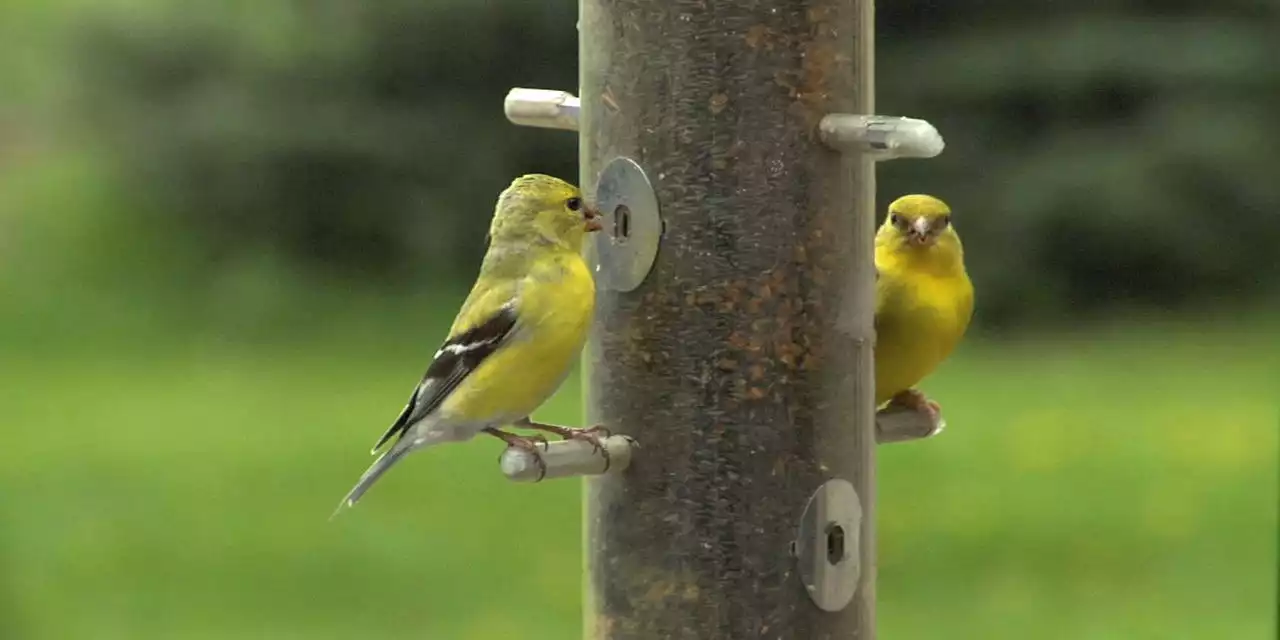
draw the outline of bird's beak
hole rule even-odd
[[[586,232],[594,232],[602,230],[602,225],[599,219],[601,215],[599,211],[595,208],[589,206],[584,209],[584,216],[586,220],[585,227]]]
[[[908,232],[908,236],[912,244],[923,245],[930,243],[933,239],[932,233],[931,222],[927,217],[921,217],[914,220],[912,225]]]

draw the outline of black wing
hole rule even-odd
[[[517,322],[516,305],[512,302],[504,306],[495,314],[485,321],[468,330],[451,337],[439,348],[425,374],[401,414],[373,448],[375,452],[394,436],[402,437],[409,427],[436,409],[446,396],[454,389],[510,336]]]

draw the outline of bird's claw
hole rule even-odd
[[[548,450],[549,442],[545,436],[535,434],[528,436],[512,436],[510,439],[504,438],[504,441],[508,444],[508,448],[513,448],[522,450],[537,454],[539,445],[540,445],[543,451]]]
[[[521,439],[519,444],[512,442],[508,443],[508,449],[514,449],[527,452],[531,456],[538,467],[539,473],[536,481],[540,481],[546,476],[547,470],[546,463],[541,454],[538,447],[539,442],[543,445],[543,450],[546,450],[547,440],[542,437],[533,437],[526,439]],[[499,461],[505,453],[499,455]]]
[[[913,388],[901,392],[894,396],[891,403],[928,415],[935,425],[942,421],[940,404],[930,399],[922,392]]]
[[[601,437],[606,439],[612,435],[612,431],[602,425],[597,425],[590,427],[574,431],[577,433],[594,437],[594,442],[599,443]]]
[[[593,448],[593,453],[600,453],[605,461],[605,472],[609,469],[611,462],[609,453],[603,442],[603,438],[608,438],[611,434],[610,430],[602,425],[596,425],[582,429],[568,429],[564,435],[565,440],[574,439],[583,441],[589,443]]]
[[[534,422],[530,420],[525,420],[515,425],[522,427],[554,434],[565,440],[579,440],[589,443],[593,449],[593,453],[600,453],[605,461],[605,471],[608,470],[611,462],[609,453],[603,442],[603,438],[609,437],[610,431],[602,425],[596,425],[591,427],[580,429]]]
[[[539,469],[539,474],[536,482],[545,478],[547,471],[546,463],[539,450],[540,443],[544,452],[549,446],[546,437],[539,434],[520,436],[495,429],[485,430],[504,441],[509,449],[515,449],[527,452],[532,456]],[[500,462],[505,451],[498,456]]]

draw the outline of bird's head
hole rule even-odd
[[[904,195],[893,201],[888,208],[888,214],[877,235],[878,242],[906,250],[929,251],[938,247],[959,249],[960,243],[959,238],[951,224],[951,210],[945,202],[932,196],[920,194]]]
[[[540,174],[529,174],[517,178],[500,194],[489,236],[495,241],[511,240],[525,242],[543,242],[561,245],[573,251],[580,251],[586,233],[597,231],[601,228],[598,211],[586,204],[578,188],[560,179]]]

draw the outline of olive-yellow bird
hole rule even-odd
[[[952,222],[951,210],[942,200],[928,195],[913,194],[900,197],[889,205],[887,216],[876,237],[875,258],[877,273],[875,324],[876,333],[875,358],[876,404],[880,406],[891,401],[927,413],[937,421],[941,408],[914,387],[928,375],[949,355],[964,335],[973,313],[974,289],[964,267],[962,244]]]
[[[445,339],[399,417],[373,448],[375,452],[394,437],[396,441],[373,463],[338,507],[351,507],[391,467],[409,453],[438,443],[468,440],[480,433],[492,435],[511,445],[536,453],[540,437],[525,437],[499,429],[507,425],[553,433],[566,438],[585,439],[599,446],[598,429],[574,429],[530,421],[529,415],[558,389],[582,348],[593,315],[595,290],[593,278],[581,254],[586,233],[599,230],[598,212],[586,205],[578,188],[554,177],[534,174],[516,178],[498,199],[490,228],[490,242],[477,279]]]

